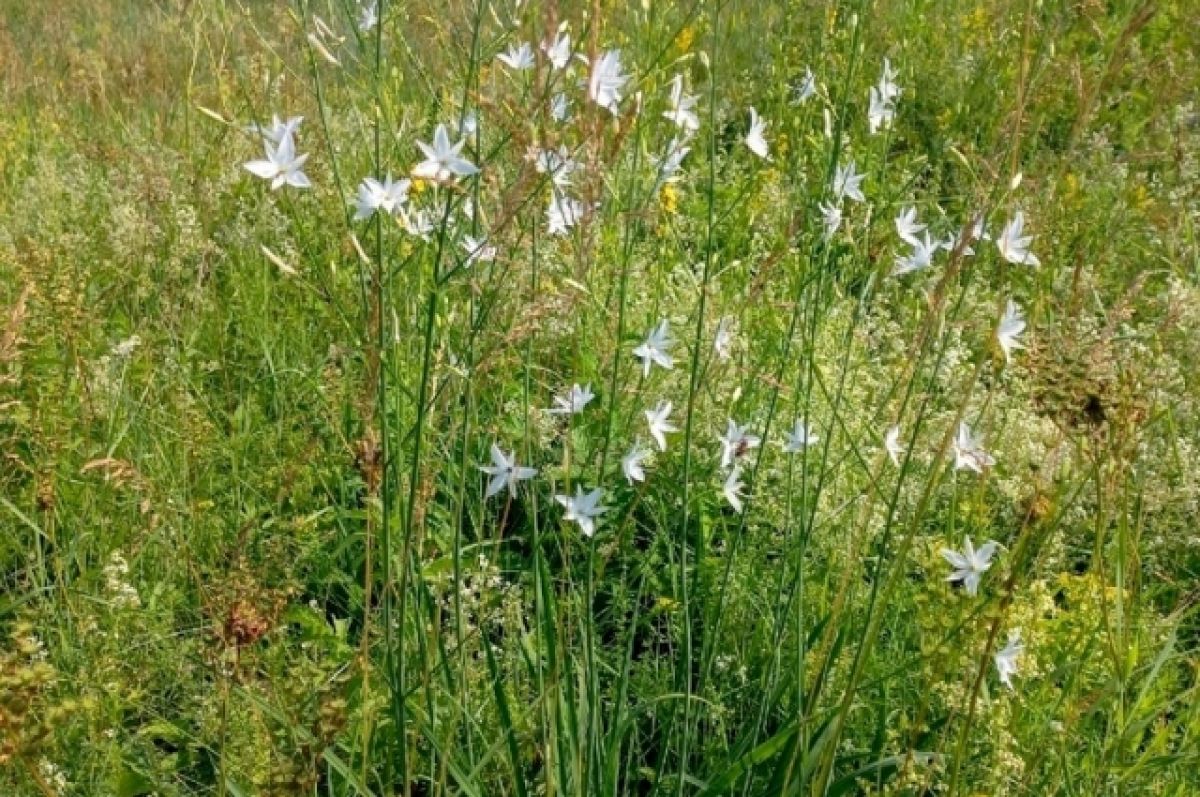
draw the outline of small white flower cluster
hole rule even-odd
[[[136,589],[128,580],[129,566],[123,556],[118,552],[113,551],[103,569],[105,580],[106,590],[110,596],[115,606],[123,608],[141,608],[140,598]]]
[[[462,616],[461,636],[451,635],[462,640],[471,648],[471,656],[481,656],[481,649],[475,645],[489,644],[481,639],[480,630],[495,626],[504,627],[523,618],[526,606],[519,583],[505,578],[499,566],[481,553],[473,562],[464,559],[461,572],[457,578],[448,570],[430,578],[428,584],[445,617]]]
[[[55,794],[65,794],[71,785],[62,769],[58,766],[48,759],[43,758],[38,763],[38,767],[42,780],[53,789]]]

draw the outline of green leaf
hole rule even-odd
[[[110,785],[115,797],[138,797],[154,793],[155,785],[151,780],[141,773],[125,765],[119,774],[112,778]]]

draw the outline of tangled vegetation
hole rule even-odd
[[[0,795],[257,795],[1177,795],[1200,794],[1200,283],[1200,38],[1187,0],[639,0],[300,0],[260,3],[238,0],[0,0],[0,702]]]

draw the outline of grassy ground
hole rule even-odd
[[[1200,39],[1185,0],[841,2],[385,2],[380,25],[360,29],[357,4],[335,0],[266,3],[0,0],[0,743],[0,795],[30,795],[1179,795],[1200,794],[1200,474],[1200,247]],[[449,181],[414,180],[400,213],[352,218],[361,178],[409,175],[440,122],[455,140],[468,115],[463,154],[482,171]],[[243,167],[264,149],[247,124],[303,115],[294,137],[312,187],[274,189]],[[547,227],[553,189],[533,154],[562,146],[578,165],[563,192],[582,204],[579,222],[558,236]],[[544,42],[563,21],[583,59],[518,72],[495,58],[512,44]],[[892,274],[910,250],[893,221],[908,206],[944,246],[916,272]],[[997,543],[976,590],[954,581],[944,551],[969,539]],[[611,111],[591,101],[589,61],[613,48],[628,79]],[[488,497],[492,444],[539,473]],[[585,535],[558,497],[604,489],[594,535]],[[644,368],[634,350],[666,319],[673,367]],[[665,117],[674,76],[696,97],[694,132]],[[1019,211],[1038,267],[996,243]],[[870,119],[886,58],[895,72],[891,123]],[[1011,299],[1027,322],[1007,353],[996,326]],[[574,383],[596,394],[577,415],[547,412]],[[644,413],[671,401],[666,451],[657,450]],[[854,163],[865,201],[835,194],[835,174]],[[638,444],[649,452],[643,482],[628,478],[621,461]],[[746,144],[752,106],[765,122],[766,160]],[[673,139],[691,148],[670,181],[661,166]],[[466,258],[465,237],[488,237],[494,260]],[[731,418],[759,439],[721,445]],[[808,445],[782,446],[798,420],[809,427]],[[557,92],[571,102],[567,121],[550,114]],[[809,68],[814,94],[797,98]]]

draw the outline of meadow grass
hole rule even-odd
[[[916,2],[381,0],[376,22],[353,0],[0,3],[0,697],[0,795],[612,795],[1192,795],[1200,793],[1200,473],[1200,41],[1186,0],[920,0]],[[291,186],[253,175],[272,117],[304,119],[276,137],[308,156]],[[479,173],[419,176],[439,124]],[[409,179],[387,202],[355,212],[360,180]],[[572,37],[565,66],[541,47],[560,31]],[[516,69],[521,42],[531,45],[532,68]]]

